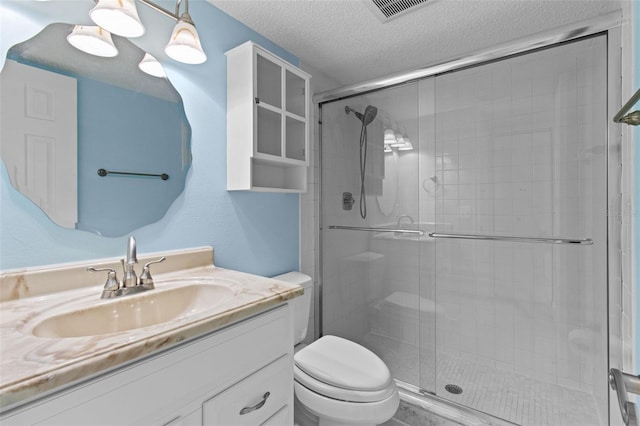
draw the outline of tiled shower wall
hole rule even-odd
[[[432,155],[425,147],[424,156],[435,155],[436,176],[441,184],[436,199],[436,222],[448,232],[497,235],[594,239],[591,246],[444,240],[436,241],[436,297],[445,314],[437,326],[437,350],[555,384],[594,393],[599,388],[606,388],[607,343],[606,284],[606,217],[607,211],[606,122],[606,38],[600,37],[455,73],[422,82],[421,94],[435,98],[435,120],[425,123],[424,130],[434,124],[435,149]],[[601,415],[606,415],[606,406],[601,406]]]

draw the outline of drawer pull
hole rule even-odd
[[[267,400],[270,395],[270,392],[266,392],[263,396],[263,399],[257,404],[251,407],[246,407],[242,409],[239,413],[240,415],[244,415],[250,413],[263,407],[265,404]]]

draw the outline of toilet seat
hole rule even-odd
[[[361,345],[336,336],[326,335],[301,350],[294,355],[295,364],[306,373],[315,379],[330,385],[346,389],[367,391],[380,390],[387,387],[391,379],[391,374],[385,363],[375,354]]]
[[[296,366],[294,366],[294,378],[295,382],[311,391],[328,398],[348,402],[371,403],[381,401],[390,397],[396,392],[396,387],[393,381],[388,384],[385,388],[378,390],[367,391],[346,389],[330,385],[315,379]]]
[[[389,397],[396,391],[389,369],[379,357],[369,350],[358,344],[336,336],[327,335],[323,337],[296,353],[294,357],[295,362],[294,375],[295,380],[308,389],[330,398],[346,401],[359,402],[371,402],[380,401]]]

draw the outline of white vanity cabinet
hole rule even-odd
[[[290,306],[285,304],[274,309],[220,330],[135,362],[30,403],[0,417],[2,425],[167,425],[171,426],[293,424],[293,332]]]
[[[247,42],[227,52],[227,189],[275,192],[305,192],[306,188],[309,145],[309,75],[252,42]]]

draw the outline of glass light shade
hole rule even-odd
[[[199,64],[205,62],[207,58],[203,50],[195,27],[188,14],[184,13],[178,21],[174,28],[169,42],[165,48],[165,52],[168,56],[177,61],[188,64]]]
[[[391,147],[387,144],[385,144],[384,147],[384,151],[385,153],[389,153],[393,151],[392,150]]]
[[[391,147],[400,147],[404,145],[405,143],[404,138],[400,133],[396,134],[396,141],[390,144]]]
[[[157,77],[161,78],[166,77],[166,75],[162,66],[156,59],[156,58],[151,55],[147,53],[146,54],[138,65],[139,69],[148,74]]]
[[[384,143],[387,144],[395,143],[396,142],[396,138],[395,133],[392,129],[388,128],[384,130]]]
[[[82,51],[96,56],[107,57],[113,57],[117,55],[118,51],[112,40],[110,33],[102,28],[97,26],[86,26],[76,25],[67,37],[67,41],[76,48]]]
[[[413,149],[411,142],[405,142],[402,146],[398,147],[399,152],[400,151],[404,151],[411,150]]]
[[[138,37],[144,34],[145,29],[139,18],[135,2],[135,0],[99,0],[96,6],[90,12],[90,17],[96,24],[112,33],[126,37]]]

